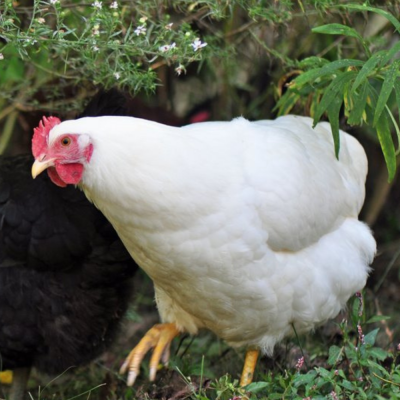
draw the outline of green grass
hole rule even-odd
[[[133,388],[126,388],[125,377],[118,374],[119,367],[127,353],[156,318],[149,292],[150,284],[140,275],[139,280],[145,280],[145,284],[137,285],[145,291],[138,295],[124,327],[126,332],[109,352],[99,360],[84,368],[74,368],[57,377],[50,377],[33,374],[29,383],[29,399],[36,400],[56,399],[61,400],[83,399],[100,400],[153,399],[236,400],[240,397],[244,399],[289,399],[293,400],[352,399],[398,399],[400,395],[400,381],[399,352],[396,347],[387,345],[387,337],[379,327],[386,325],[386,317],[366,315],[359,298],[355,297],[351,300],[348,311],[307,337],[293,338],[277,346],[273,360],[263,357],[258,363],[254,382],[244,389],[239,387],[239,379],[244,358],[244,350],[238,351],[231,348],[208,331],[194,338],[186,336],[173,342],[169,367],[160,369],[155,383],[148,382],[148,356],[142,366],[142,372]],[[369,314],[373,309],[372,294],[368,294],[365,300]],[[304,354],[304,363],[298,362]]]

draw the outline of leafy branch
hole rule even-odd
[[[396,158],[400,151],[400,129],[395,117],[399,111],[398,106],[400,102],[400,87],[399,72],[400,62],[397,58],[400,50],[400,42],[395,43],[391,48],[380,50],[372,53],[366,40],[354,29],[348,26],[336,23],[321,26],[313,29],[315,33],[334,35],[340,35],[356,40],[364,51],[365,59],[342,59],[334,61],[330,61],[324,58],[312,57],[304,60],[297,65],[301,70],[299,76],[287,85],[288,89],[279,100],[277,106],[280,115],[289,113],[297,103],[304,103],[304,99],[311,99],[311,110],[315,124],[326,114],[331,124],[335,146],[335,153],[339,155],[340,144],[339,137],[339,117],[342,106],[348,123],[352,125],[361,125],[365,123],[373,127],[376,131],[383,153],[388,170],[390,181],[394,178],[397,165]],[[387,19],[400,33],[400,24],[394,16],[387,11],[363,5],[353,4],[340,6],[351,11],[368,11],[378,14]],[[398,141],[396,150],[392,134],[392,128],[396,132]]]
[[[137,10],[131,10],[121,2],[106,2],[94,1],[92,5],[54,1],[34,0],[32,9],[21,9],[8,0],[0,8],[0,53],[3,69],[0,79],[0,85],[15,81],[20,84],[23,80],[25,67],[28,63],[38,67],[38,73],[47,74],[48,79],[61,78],[72,80],[74,84],[90,80],[107,88],[116,85],[126,88],[132,92],[141,90],[152,91],[156,86],[156,77],[154,70],[165,64],[174,66],[178,75],[182,73],[188,64],[202,59],[204,53],[208,52],[207,43],[199,38],[199,34],[194,31],[191,26],[183,21],[172,23],[169,14],[158,15],[156,20],[145,7]],[[21,12],[24,18],[20,18]]]

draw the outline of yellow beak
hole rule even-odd
[[[33,163],[31,171],[33,179],[34,179],[47,168],[54,165],[54,159],[48,159],[50,160],[43,161],[35,160],[35,162]]]

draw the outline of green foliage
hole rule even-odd
[[[203,391],[201,394],[193,393],[192,399],[210,400],[209,399],[225,400],[238,398],[279,400],[284,399],[298,400],[355,399],[396,399],[400,394],[400,378],[399,351],[392,352],[385,350],[375,344],[379,329],[374,329],[364,335],[360,321],[366,320],[363,308],[363,298],[359,295],[354,298],[349,322],[345,320],[339,325],[343,336],[342,343],[338,345],[332,345],[329,349],[327,357],[327,365],[315,367],[303,373],[301,365],[295,370],[285,370],[283,374],[271,372],[261,380],[250,384],[244,389],[240,388],[237,380],[233,380],[227,375],[216,380],[207,391]],[[379,321],[388,318],[383,316],[376,316],[369,319],[368,323]]]
[[[156,76],[154,70],[167,63],[174,65],[178,73],[182,72],[188,63],[201,60],[203,51],[202,42],[196,42],[198,36],[187,23],[181,22],[176,27],[170,20],[170,14],[157,15],[156,21],[153,14],[156,2],[134,8],[125,6],[123,2],[108,2],[94,1],[92,5],[85,5],[74,2],[56,0],[50,1],[41,1],[35,0],[33,8],[30,13],[29,21],[23,20],[19,13],[27,11],[14,6],[12,1],[6,1],[3,5],[0,28],[0,36],[7,42],[1,50],[4,60],[14,59],[18,55],[19,69],[13,69],[13,83],[21,83],[25,77],[29,63],[35,67],[35,72],[66,79],[71,83],[77,84],[82,81],[89,80],[107,87],[117,84],[133,91],[146,90],[151,91],[155,89]],[[7,75],[1,74],[3,83],[7,80]],[[9,75],[10,63],[4,63],[6,67]],[[28,27],[24,27],[28,21]]]
[[[195,63],[200,66],[207,64],[215,78],[220,74],[217,70],[222,64],[227,66],[226,74],[232,76],[235,64],[240,63],[242,55],[238,54],[236,45],[251,37],[253,41],[263,48],[265,55],[281,61],[285,67],[295,67],[298,62],[288,51],[283,37],[278,49],[269,46],[259,30],[272,29],[309,16],[326,16],[328,11],[333,12],[341,0],[288,0],[276,2],[253,0],[195,1],[181,0],[172,2],[167,0],[137,1],[125,0],[114,1],[110,0],[82,3],[71,0],[33,0],[33,6],[24,6],[24,0],[19,3],[11,0],[0,2],[0,68],[0,96],[12,101],[19,100],[17,104],[27,104],[34,109],[40,106],[34,95],[38,92],[48,100],[65,97],[64,89],[79,85],[100,85],[106,88],[113,86],[124,88],[135,94],[141,91],[154,92],[160,82],[158,70],[167,65],[179,75],[185,72],[190,64]],[[346,32],[361,40],[354,29],[347,27]],[[57,104],[45,104],[40,109],[57,109]],[[70,104],[71,108],[78,108],[77,104]]]
[[[208,332],[193,338],[186,337],[180,345],[173,343],[169,368],[158,372],[157,382],[148,383],[148,360],[142,364],[142,371],[134,388],[127,388],[125,378],[116,372],[124,355],[115,356],[113,365],[98,362],[86,368],[71,369],[71,375],[63,382],[62,376],[53,378],[36,392],[32,392],[31,398],[38,400],[53,398],[70,400],[74,398],[107,399],[140,399],[181,398],[197,400],[255,400],[259,399],[280,400],[322,400],[397,399],[400,395],[400,349],[389,350],[382,348],[377,342],[379,331],[375,324],[390,318],[380,315],[367,316],[364,307],[364,302],[369,300],[357,294],[348,306],[348,317],[339,324],[341,339],[318,355],[319,360],[315,362],[315,340],[311,348],[308,363],[314,363],[314,367],[307,367],[305,363],[297,363],[296,367],[288,367],[282,364],[284,369],[279,369],[277,365],[266,373],[261,372],[263,360],[259,361],[256,381],[244,388],[240,388],[238,378],[243,360],[225,344]],[[125,353],[130,347],[125,342],[122,347]],[[103,378],[106,371],[109,378]],[[225,374],[228,370],[232,375]]]
[[[289,113],[297,103],[304,103],[311,98],[311,109],[314,119],[314,124],[318,123],[322,116],[326,113],[331,124],[333,133],[336,154],[339,155],[340,144],[339,139],[339,117],[342,106],[349,125],[361,125],[365,123],[375,128],[385,159],[389,174],[389,180],[393,180],[396,170],[397,162],[396,157],[400,150],[399,143],[396,151],[392,131],[392,125],[399,138],[400,129],[397,122],[393,115],[398,113],[398,107],[400,96],[400,89],[399,71],[400,61],[396,59],[400,50],[400,41],[391,46],[371,53],[368,40],[363,38],[354,28],[336,23],[321,26],[313,29],[314,33],[343,36],[358,42],[363,50],[364,56],[359,59],[342,59],[331,61],[323,58],[313,57],[303,60],[298,66],[300,75],[288,84],[288,89],[279,100],[277,106],[280,114]],[[350,11],[369,11],[385,18],[400,32],[400,22],[391,14],[384,10],[364,5],[348,4],[340,7]]]

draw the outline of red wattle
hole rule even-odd
[[[82,177],[83,171],[83,164],[73,163],[75,164],[59,164],[54,167],[49,167],[47,170],[49,176],[53,183],[61,187],[65,187],[69,184],[77,185],[80,181]]]
[[[48,175],[53,183],[58,186],[61,187],[66,187],[67,185],[60,177],[57,172],[55,167],[49,167],[47,170]]]
[[[79,163],[71,163],[69,164],[56,164],[56,170],[58,174],[60,179],[66,184],[72,184],[76,185],[77,184],[81,181],[83,172],[83,165]]]

